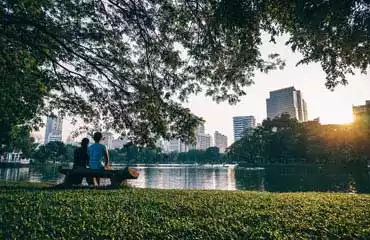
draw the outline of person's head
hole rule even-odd
[[[99,143],[101,141],[102,137],[102,133],[99,132],[95,132],[93,136],[94,141],[97,143]]]
[[[83,138],[81,142],[81,146],[84,148],[88,148],[87,147],[89,143],[89,139],[87,138]]]

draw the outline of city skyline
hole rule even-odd
[[[218,104],[202,96],[194,96],[187,104],[193,113],[201,117],[206,121],[204,125],[208,130],[208,132],[212,132],[219,131],[226,135],[229,140],[228,144],[229,146],[234,142],[233,125],[233,116],[229,112],[235,112],[237,114],[242,111],[241,107],[246,103],[243,101],[236,105],[229,105],[226,103],[222,103]],[[361,105],[370,97],[360,91],[361,94],[356,98],[352,97],[354,101],[351,103],[344,103],[344,101],[336,97],[331,100],[327,98],[325,99],[330,103],[323,103],[328,109],[332,108],[333,115],[336,116],[341,113],[344,113],[344,119],[340,118],[336,120],[329,116],[330,114],[314,115],[315,110],[309,112],[308,116],[308,120],[319,118],[323,124],[327,124],[348,123],[353,121],[352,110],[352,106]],[[200,115],[199,106],[195,108],[198,99],[202,99],[207,107],[212,106],[210,110],[212,112],[218,112],[222,107],[227,108],[230,117],[226,119],[223,115],[223,122],[228,122],[228,124],[223,124],[217,125],[217,121],[210,117],[207,111],[203,112],[203,116]],[[77,126],[70,124],[67,117],[67,121],[63,121],[63,128],[62,136],[64,141]],[[260,123],[267,118],[266,109],[266,103],[264,103],[265,107],[259,114],[254,115],[256,118],[256,123]],[[347,97],[350,90],[346,91],[347,86],[339,86],[337,92],[347,93]],[[325,89],[324,90],[325,95],[328,96],[335,93]],[[310,99],[305,98],[308,103],[308,108],[314,104],[310,104]],[[256,113],[256,110],[252,111],[246,111],[246,114],[251,113]],[[330,105],[337,100],[338,105]],[[265,102],[269,95],[267,95],[263,102]],[[40,128],[40,132],[42,132],[44,128]],[[275,89],[268,90],[267,94],[271,91]],[[42,135],[41,136],[41,142],[43,142]],[[244,97],[248,99],[248,96]]]
[[[193,144],[186,144],[179,139],[165,140],[161,140],[157,142],[157,146],[162,148],[163,151],[168,153],[171,152],[187,152],[194,149],[199,150],[205,150],[211,147],[216,146],[220,148],[220,152],[224,152],[229,145],[227,143],[227,137],[218,131],[215,132],[213,136],[205,131],[205,127],[204,124],[200,124],[197,128],[195,133],[196,137],[196,142]]]
[[[229,105],[227,102],[217,103],[204,95],[192,96],[183,105],[189,108],[195,114],[201,117],[206,121],[205,125],[207,132],[212,133],[219,130],[229,138],[228,146],[234,141],[233,130],[232,117],[240,115],[252,115],[256,117],[257,123],[261,123],[266,117],[266,100],[269,96],[269,92],[274,90],[293,86],[304,93],[304,97],[307,102],[309,111],[308,116],[309,120],[319,117],[322,123],[344,123],[353,121],[352,110],[352,105],[361,105],[370,98],[369,90],[370,88],[370,82],[367,76],[356,72],[356,75],[348,75],[349,82],[347,86],[338,85],[333,92],[329,90],[325,87],[325,79],[326,75],[322,70],[320,64],[312,64],[295,66],[302,57],[300,54],[291,52],[284,44],[288,37],[284,36],[279,38],[276,45],[269,43],[265,40],[261,49],[263,54],[267,56],[271,52],[279,53],[286,62],[286,67],[282,70],[274,70],[267,74],[259,72],[256,72],[254,79],[254,84],[245,88],[247,95],[240,98],[240,102],[235,105]],[[67,137],[71,131],[77,128],[69,123],[67,118],[63,125],[63,138]]]

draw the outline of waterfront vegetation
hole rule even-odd
[[[50,185],[25,183],[8,183],[0,182],[0,201],[5,204],[0,205],[1,220],[0,239],[22,239],[26,235],[30,239],[181,239],[304,239],[308,238],[331,239],[370,239],[370,195],[364,194],[320,193],[277,193],[238,191],[214,191],[137,189],[128,187],[114,190],[91,190],[85,189],[63,190],[52,189]]]
[[[63,142],[53,141],[51,142],[50,142],[45,145],[39,145],[37,149],[36,149],[32,152],[31,156],[34,160],[34,163],[39,164],[44,164],[47,162],[73,162],[74,156],[74,152],[76,148],[77,147],[70,144],[64,144]]]
[[[258,127],[231,146],[228,152],[228,158],[236,162],[243,162],[247,164],[263,165],[266,164],[324,164],[348,166],[366,168],[370,157],[370,117],[368,113],[357,117],[353,123],[338,125],[340,124],[322,125],[319,121],[299,122],[288,115],[284,114],[274,119],[267,119],[263,121],[262,125]]]
[[[152,148],[140,147],[132,145],[127,145],[120,149],[113,149],[109,150],[110,160],[114,163],[122,164],[139,163],[151,164],[158,163],[188,163],[190,164],[195,163],[204,164],[209,163],[218,164],[227,162],[226,155],[220,153],[218,147],[211,147],[205,150],[198,150],[194,149],[187,152],[183,152],[179,153],[175,152],[171,153],[163,153],[161,149],[157,148]],[[74,152],[76,146],[69,144],[65,144],[62,142],[50,142],[47,144],[38,146],[31,154],[35,164],[44,164],[47,162],[59,162],[64,163],[69,162],[73,162]]]
[[[262,125],[246,134],[243,138],[233,144],[227,149],[226,154],[220,153],[218,147],[211,147],[205,150],[192,150],[185,152],[164,153],[158,148],[149,148],[137,146],[129,143],[120,149],[115,149],[110,151],[111,160],[116,163],[197,163],[201,164],[210,163],[241,163],[241,165],[252,165],[257,166],[275,164],[313,164],[343,166],[362,168],[366,168],[370,157],[370,133],[369,116],[365,115],[357,118],[355,122],[350,124],[334,125],[323,125],[316,121],[311,121],[302,123],[290,118],[286,113],[274,119],[267,119],[263,121]],[[40,147],[33,154],[37,162],[44,162],[48,159],[59,159],[62,161],[73,161],[73,146],[60,143],[52,142]]]

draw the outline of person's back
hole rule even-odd
[[[74,168],[81,167],[87,167],[89,159],[88,152],[88,147],[89,141],[87,138],[83,138],[81,142],[81,147],[76,148],[74,152],[74,162],[73,166]]]
[[[74,159],[73,168],[75,169],[82,168],[86,168],[88,164],[89,160],[88,149],[89,140],[87,138],[83,138],[81,143],[81,147],[76,148],[74,152]],[[81,184],[83,178],[80,176],[71,176],[70,182],[73,184]],[[92,184],[92,180],[91,180],[87,178],[88,179],[86,179],[88,183]]]
[[[107,148],[103,145],[99,143],[95,143],[88,147],[89,157],[89,165],[91,169],[100,169],[104,167],[102,163],[103,157],[105,157],[106,149]]]
[[[89,146],[88,150],[89,156],[89,165],[91,169],[104,169],[104,166],[108,166],[109,162],[109,156],[106,148],[103,144],[99,144],[102,138],[102,134],[99,132],[95,132],[93,138],[95,142],[95,143],[90,146]],[[94,177],[94,185],[100,185],[100,178],[98,177]],[[103,167],[102,160],[104,156],[105,162]]]
[[[87,148],[85,149],[81,147],[79,147],[75,149],[74,156],[74,162],[73,166],[74,168],[79,167],[87,167],[89,159],[88,152],[87,153]]]
[[[91,169],[100,169],[104,168],[104,166],[108,166],[109,162],[109,156],[106,148],[103,144],[99,144],[102,138],[102,134],[99,132],[95,132],[93,138],[95,142],[95,143],[90,146],[89,146],[88,150],[89,156],[89,165]],[[103,166],[102,163],[103,157],[105,161]]]

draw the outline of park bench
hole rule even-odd
[[[127,167],[120,170],[103,170],[105,169],[100,170],[85,168],[75,168],[71,169],[65,168],[60,168],[59,172],[66,175],[63,184],[65,186],[71,186],[77,183],[74,181],[79,177],[85,177],[86,179],[90,179],[94,177],[109,178],[111,182],[111,186],[116,187],[120,186],[125,180],[132,179],[137,179],[139,175],[139,172],[132,168]]]

